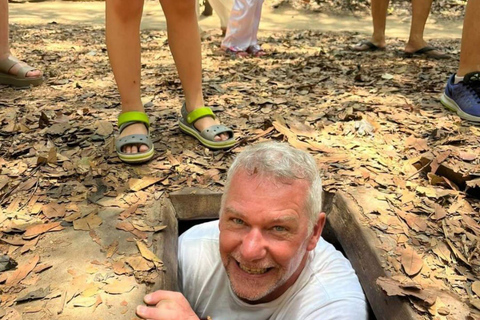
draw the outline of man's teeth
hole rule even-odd
[[[239,265],[242,270],[250,274],[262,274],[268,271],[268,269],[266,268],[255,269],[249,268],[245,266],[241,265]]]

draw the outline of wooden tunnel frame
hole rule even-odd
[[[414,311],[407,300],[394,296],[387,296],[376,283],[377,277],[388,276],[382,266],[385,262],[377,249],[381,244],[375,234],[365,223],[362,209],[357,202],[351,195],[343,192],[338,192],[334,194],[324,192],[324,210],[327,214],[327,224],[322,235],[327,241],[336,245],[340,245],[356,272],[375,316],[379,320],[402,320],[419,319],[419,315]],[[187,188],[181,191],[171,193],[169,199],[165,199],[161,204],[162,218],[169,227],[170,231],[163,239],[164,244],[157,247],[162,248],[158,255],[163,258],[166,269],[174,273],[164,277],[160,286],[167,289],[176,289],[177,248],[178,232],[178,223],[187,220],[212,219],[218,218],[222,193],[203,189]]]

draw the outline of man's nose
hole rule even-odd
[[[242,258],[248,261],[254,261],[262,259],[266,256],[266,244],[262,234],[260,230],[252,228],[245,236],[242,242],[241,249]]]

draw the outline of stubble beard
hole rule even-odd
[[[228,255],[225,267],[230,283],[232,290],[236,296],[243,300],[254,302],[259,300],[269,295],[282,285],[288,280],[289,276],[286,272],[275,263],[267,261],[259,265],[253,266],[256,268],[262,268],[269,267],[274,269],[273,271],[282,274],[281,278],[277,281],[268,279],[271,283],[266,283],[260,279],[250,279],[247,281],[244,279],[238,279],[230,273],[229,266],[231,264],[233,268],[238,268],[237,262],[242,260],[238,259],[235,259],[234,255]],[[267,272],[272,272],[271,270]]]

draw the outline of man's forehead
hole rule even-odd
[[[240,179],[252,185],[252,187],[256,185],[269,184],[275,187],[281,187],[290,186],[294,184],[302,184],[304,183],[309,184],[306,180],[301,179],[289,178],[279,176],[272,173],[264,172],[251,171],[244,169],[239,169],[232,177],[231,182],[238,182]]]
[[[286,223],[287,222],[297,221],[298,220],[298,216],[290,213],[286,210],[283,214],[279,216],[275,216],[271,218],[271,222],[282,222]],[[239,210],[233,206],[226,206],[225,209],[225,213],[234,215],[235,216],[239,218],[248,218],[248,217],[247,213],[240,210]]]

